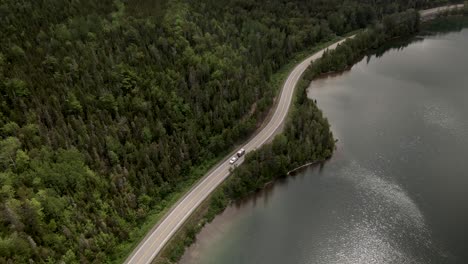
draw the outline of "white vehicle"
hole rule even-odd
[[[237,152],[237,156],[240,157],[244,155],[245,153],[245,149],[242,148],[242,149]]]
[[[237,160],[237,157],[233,156],[235,157],[232,157],[229,161],[230,164],[234,164]]]

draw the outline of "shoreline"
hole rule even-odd
[[[225,178],[222,183],[215,188],[214,192],[209,194],[209,195],[193,213],[189,216],[184,225],[183,225],[176,231],[174,235],[164,246],[160,252],[156,256],[151,263],[168,263],[163,260],[164,256],[173,255],[169,252],[174,250],[171,248],[178,247],[170,244],[177,239],[175,238],[185,231],[195,228],[201,229],[207,222],[211,222],[212,219],[202,220],[203,217],[192,217],[201,213],[203,215],[202,211],[207,211],[206,205],[210,203],[210,199],[215,192],[221,188],[225,184],[226,180]],[[303,64],[309,61],[315,61],[321,58],[325,50],[332,50],[345,40],[353,38],[356,35],[354,31],[349,33],[340,38],[323,43],[309,50],[313,50],[312,54],[308,53],[305,57],[293,65],[293,70],[289,71],[281,86],[284,87],[290,76],[293,75],[294,70]],[[295,107],[293,102],[291,102],[291,106],[285,118],[280,126],[274,131],[269,139],[264,144],[270,143],[274,136],[281,132],[284,127],[285,122],[287,122],[291,110]],[[303,79],[303,74],[311,63],[307,63],[307,66],[300,76],[294,88],[292,101],[296,99],[297,86]],[[262,186],[248,193],[252,194],[264,188],[266,186]],[[190,227],[186,226],[191,222],[195,222],[194,226]],[[280,177],[277,177],[271,181],[272,185]],[[179,239],[185,240],[184,235]],[[284,92],[281,88],[280,95]],[[304,165],[299,166],[304,168]],[[231,203],[234,204],[235,200]],[[323,163],[323,160],[319,161]],[[216,213],[213,218],[217,215]]]
[[[178,234],[182,232],[186,227],[184,223],[183,225],[177,231],[175,236],[173,236],[170,240],[171,242],[167,243],[161,251],[161,253],[157,255],[155,259],[153,259],[153,264],[156,260],[157,263],[159,257],[164,254],[165,250],[168,248],[168,244],[170,244],[175,237]],[[292,170],[288,171],[286,175],[289,175],[303,168],[304,168],[321,163],[325,162],[323,160],[321,161],[317,161],[308,163],[300,166]],[[210,196],[211,198],[214,192],[213,192],[208,195],[208,197],[201,203],[205,204],[210,201]],[[275,97],[275,99],[273,102],[273,106],[279,102],[278,97]],[[190,219],[197,212],[193,212],[189,217],[189,218],[185,223],[188,223]],[[205,222],[201,224],[199,222],[198,226],[200,230],[206,222]],[[437,12],[442,12],[447,10],[445,9],[441,9],[440,7],[436,9],[439,11]],[[219,184],[215,189],[219,189],[219,187],[223,185],[223,183]],[[303,76],[301,76],[298,83],[295,84],[297,85],[302,79],[303,81]],[[339,74],[339,72],[334,72],[336,73],[331,72],[330,74]],[[272,134],[276,134],[280,129],[278,129]],[[453,6],[449,6],[449,10],[450,10],[454,7]],[[273,185],[276,180],[272,180],[271,182]],[[188,246],[185,242],[184,249],[185,251],[185,246]],[[201,181],[206,177],[202,177],[200,181]],[[281,95],[282,93],[282,89],[279,94]],[[215,166],[212,170],[216,170]],[[288,112],[287,117],[289,117],[289,113]],[[269,113],[273,111],[269,110]],[[256,135],[252,135],[253,138]],[[197,234],[199,230],[195,232]],[[339,41],[334,44],[341,42]],[[328,47],[335,45],[333,44]],[[193,242],[192,240],[189,244]],[[460,5],[456,6],[459,7]],[[311,57],[314,56],[313,54]],[[149,234],[145,235],[148,236]],[[431,15],[433,15],[432,12]],[[270,117],[266,118],[267,119]],[[185,194],[184,197],[186,196]]]
[[[250,197],[250,195],[255,195],[255,193],[263,191],[266,188],[270,186],[274,186],[277,181],[283,178],[285,178],[296,171],[310,167],[327,161],[319,161],[311,162],[301,165],[289,171],[288,172],[287,174],[282,177],[277,177],[274,179],[266,183],[263,187],[257,188],[249,193],[246,197]],[[313,80],[322,78],[326,78],[328,76],[333,75],[337,75],[341,74],[347,70],[349,70],[352,66],[348,67],[346,67],[346,69],[341,71],[337,71],[329,72],[324,75],[320,75],[315,78],[313,78]],[[200,229],[196,232],[198,233],[201,229],[208,222],[204,222],[200,227]],[[228,206],[232,206],[233,205],[237,202],[236,201],[230,202]],[[436,8],[440,12],[446,11],[446,9]],[[185,250],[191,243],[189,243],[186,248],[184,248],[184,253],[186,251]],[[452,6],[448,6],[449,10],[454,7]],[[301,76],[302,81],[304,76]],[[218,213],[222,213],[224,211],[222,211]],[[155,263],[159,263],[157,262],[152,262]],[[425,21],[429,21],[431,20],[427,20]],[[308,83],[309,87],[310,83]],[[298,85],[300,82],[299,80]],[[222,186],[221,184],[220,187]],[[209,222],[212,220],[208,221]]]
[[[261,191],[259,195],[249,195],[246,202],[243,202],[239,209],[233,205],[230,206],[214,220],[212,224],[206,226],[197,238],[197,242],[193,246],[188,248],[186,253],[179,263],[182,264],[203,263],[203,260],[210,260],[220,262],[229,260],[225,256],[234,256],[238,253],[242,253],[244,250],[250,253],[242,256],[246,259],[249,259],[244,256],[257,257],[260,253],[256,253],[257,249],[249,247],[243,248],[246,243],[253,246],[261,241],[267,241],[281,238],[281,233],[272,235],[267,232],[272,230],[269,224],[264,227],[258,219],[269,219],[264,216],[274,216],[278,217],[282,211],[277,211],[279,206],[288,206],[287,201],[292,202],[290,196],[294,196],[296,201],[299,199],[293,195],[298,186],[302,186],[305,182],[309,183],[307,187],[313,188],[313,190],[325,190],[322,188],[315,188],[312,186],[317,186],[317,178],[326,178],[343,168],[332,163],[328,163],[329,168],[325,171],[323,176],[315,173],[309,173],[312,171],[318,171],[317,167],[311,168],[304,173],[297,175],[297,180],[292,177],[285,180],[281,178],[275,181],[270,181],[265,188]],[[330,121],[349,120],[348,114],[341,118],[340,112],[347,107],[339,107],[340,110],[336,110],[337,102],[341,102],[337,98],[341,95],[335,91],[346,91],[346,86],[341,87],[344,82],[332,82],[331,87],[338,86],[341,88],[328,93],[321,94],[318,98],[326,102],[323,106],[322,110],[332,110],[330,117],[335,117]],[[299,205],[295,205],[300,209],[293,211],[298,218],[302,217],[300,213],[301,208],[305,208],[303,202]],[[303,196],[305,200],[311,200],[311,197],[318,197],[322,200],[326,201],[328,196],[317,196],[312,195],[308,196]],[[418,45],[419,44],[414,42],[412,36],[406,40],[410,43]],[[315,210],[309,207],[308,214],[313,216]],[[326,96],[335,96],[333,100],[325,100]],[[255,232],[256,235],[251,239],[249,235],[250,232]],[[268,251],[264,248],[259,248],[261,254]],[[321,239],[309,239],[320,244]],[[365,93],[375,87],[370,87],[362,92]],[[280,229],[282,225],[275,225],[274,229]],[[295,243],[293,236],[288,243]],[[333,158],[338,156],[338,151],[334,153]],[[233,243],[224,241],[233,239]],[[346,126],[339,125],[340,128],[346,128]],[[233,245],[231,249],[225,245]],[[336,245],[337,250],[340,250],[340,246]],[[268,203],[267,200],[276,201]],[[353,156],[348,156],[348,158],[353,159]],[[246,229],[249,233],[245,236]],[[339,168],[337,169],[332,169],[330,173],[330,168]],[[321,206],[319,200],[317,206]],[[236,236],[241,232],[243,235]],[[464,31],[466,37],[466,26]],[[354,142],[348,139],[347,142]],[[360,62],[365,64],[365,60]],[[261,236],[261,240],[256,238]],[[373,152],[366,151],[368,154]],[[353,89],[354,92],[359,89]],[[360,144],[365,143],[365,136],[364,141]],[[370,156],[364,156],[368,159]],[[372,210],[371,206],[368,210]],[[288,217],[287,213],[284,217]],[[387,53],[386,58],[389,58]],[[351,80],[351,77],[346,80]],[[380,105],[377,105],[377,110]],[[348,152],[350,154],[355,152]],[[293,184],[287,182],[294,182]],[[407,195],[411,197],[412,194]],[[259,228],[262,230],[255,230]],[[360,87],[358,85],[354,87]]]

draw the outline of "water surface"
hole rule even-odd
[[[309,168],[300,174],[283,180],[239,205],[230,207],[202,230],[196,243],[188,249],[180,263],[227,264],[258,263],[278,264],[291,263],[360,263],[435,263],[468,263],[468,29],[460,32],[425,37],[410,43],[407,47],[388,50],[379,57],[374,56],[364,59],[342,75],[314,81],[309,90],[309,97],[318,101],[318,105],[330,121],[335,137],[339,139],[338,148],[332,159],[322,167]]]

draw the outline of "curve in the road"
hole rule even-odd
[[[211,172],[200,181],[170,212],[159,224],[138,246],[126,261],[126,263],[133,263],[144,264],[151,263],[152,259],[157,255],[172,236],[182,225],[193,212],[208,196],[211,192],[229,176],[231,167],[228,161],[231,156],[228,156]],[[337,45],[345,40],[345,38],[316,53],[303,61],[295,67],[288,77],[282,88],[280,98],[273,115],[267,125],[252,139],[242,147],[248,152],[257,149],[273,137],[284,121],[291,105],[295,87],[301,76],[312,61],[320,58],[327,49],[334,49]],[[236,164],[241,164],[244,159],[240,159]]]
[[[208,196],[217,187],[229,176],[231,167],[229,163],[230,155],[221,162],[187,193],[155,227],[150,232],[135,249],[125,262],[131,264],[135,263],[142,264],[149,264],[162,249],[168,241],[183,224],[193,212]],[[252,139],[242,147],[248,152],[257,149],[273,137],[284,122],[292,102],[295,87],[301,76],[311,62],[320,58],[327,49],[334,49],[340,43],[347,39],[343,39],[316,53],[303,61],[295,67],[288,77],[282,88],[280,98],[273,115],[266,126]],[[444,7],[421,11],[421,16],[424,18],[446,10],[452,7]],[[240,164],[244,161],[242,157],[236,164]]]
[[[421,18],[424,20],[430,19],[440,13],[441,13],[455,9],[463,8],[464,6],[464,4],[456,4],[454,5],[453,5],[438,7],[420,11]]]

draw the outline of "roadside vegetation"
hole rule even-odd
[[[412,9],[405,11],[384,16],[381,22],[372,24],[365,30],[358,32],[356,36],[342,43],[334,50],[325,53],[323,57],[309,66],[298,84],[295,102],[282,134],[277,135],[272,142],[255,151],[248,154],[243,164],[234,170],[232,175],[217,189],[200,210],[191,217],[186,225],[169,244],[162,254],[153,263],[162,264],[176,263],[183,254],[186,247],[194,242],[197,234],[205,224],[210,222],[230,204],[240,200],[248,195],[265,187],[265,185],[281,177],[286,176],[288,172],[304,164],[320,164],[330,158],[335,148],[335,143],[328,122],[314,101],[307,97],[307,89],[313,79],[329,74],[345,71],[368,54],[376,52],[393,40],[412,36],[420,31],[420,17],[418,11]]]
[[[0,4],[0,156],[0,263],[100,263],[118,260],[142,238],[141,225],[145,228],[165,211],[188,186],[204,174],[210,165],[228,150],[251,134],[269,111],[278,87],[272,84],[272,76],[296,54],[351,31],[368,26],[388,14],[404,10],[445,3],[447,1],[383,1],[377,5],[372,1],[325,1],[317,0],[267,1],[121,0],[83,1],[55,0],[26,1],[4,0]],[[278,136],[271,145],[247,156],[247,161],[214,197],[209,213],[210,219],[228,203],[256,189],[295,166],[308,161],[324,160],[332,154],[334,142],[326,120],[313,103],[305,98],[304,90],[308,82],[304,81],[299,89],[296,107],[283,135]]]

